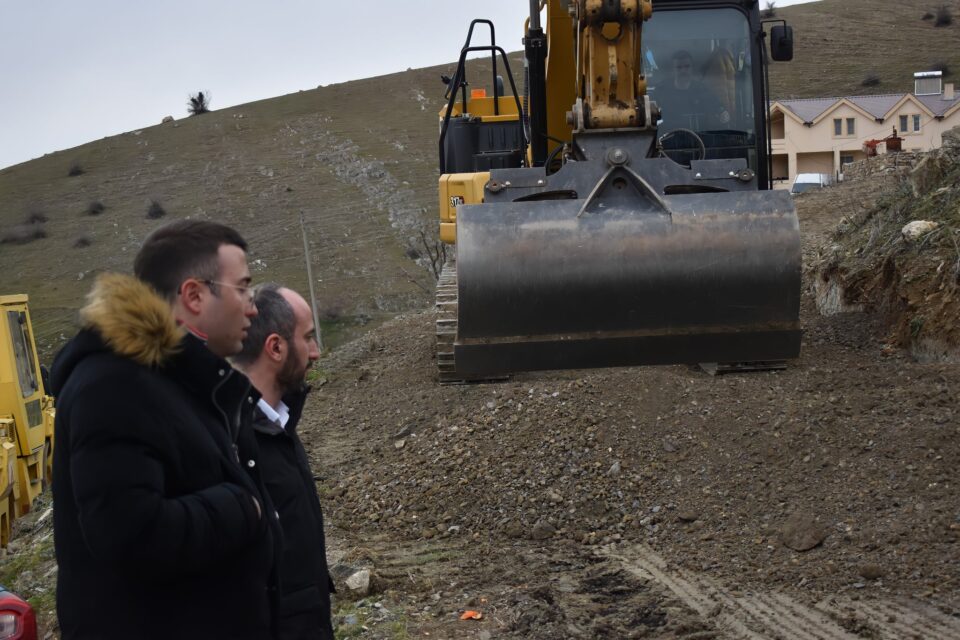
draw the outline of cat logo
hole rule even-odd
[[[450,196],[450,206],[455,209],[459,204],[464,204],[465,200],[463,196],[457,195],[453,196]]]

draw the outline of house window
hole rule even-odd
[[[840,155],[840,162],[841,166],[844,165],[849,164],[854,162],[854,156],[852,155]]]
[[[835,118],[833,121],[833,133],[834,137],[851,137],[855,135],[856,129],[855,118]]]
[[[900,133],[919,133],[921,130],[921,114],[911,114],[907,115],[899,115]]]
[[[926,72],[924,76],[918,77],[918,74],[915,74],[915,95],[937,95],[942,93],[942,72]]]

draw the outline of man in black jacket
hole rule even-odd
[[[331,584],[326,561],[323,517],[313,478],[304,449],[296,430],[308,390],[305,384],[305,374],[319,355],[316,333],[310,307],[302,297],[290,289],[270,284],[258,287],[255,300],[260,313],[253,320],[242,350],[234,359],[235,364],[245,372],[262,395],[254,417],[254,429],[259,447],[262,476],[271,498],[278,508],[283,539],[282,559],[279,564],[280,592],[278,619],[278,637],[282,640],[332,640],[330,601]]]
[[[245,376],[234,370],[224,358],[238,352],[255,311],[243,239],[234,230],[216,223],[186,220],[161,227],[146,240],[134,263],[135,277],[109,273],[99,277],[81,314],[83,328],[58,355],[52,371],[52,386],[57,399],[55,468],[53,478],[55,547],[58,564],[57,606],[62,639],[272,638],[274,543],[267,520],[273,512],[252,471],[257,461],[237,445],[243,410],[250,412],[259,397]]]

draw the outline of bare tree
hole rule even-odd
[[[430,262],[430,267],[435,279],[439,279],[439,276],[447,259],[446,244],[438,239],[428,238],[425,232],[421,229],[419,233],[421,244]]]
[[[768,0],[764,9],[762,17],[766,19],[773,18],[776,16],[776,3],[772,0]]]

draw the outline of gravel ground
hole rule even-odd
[[[956,494],[960,425],[960,370],[953,364],[922,364],[887,344],[884,319],[865,312],[820,316],[809,289],[803,299],[804,347],[800,358],[782,372],[712,375],[680,366],[522,374],[498,384],[440,387],[435,380],[433,313],[403,316],[328,357],[302,427],[321,483],[335,553],[345,562],[373,567],[376,591],[395,613],[381,618],[433,637],[668,637],[726,637],[660,585],[637,579],[610,558],[612,550],[640,545],[679,570],[709,575],[734,593],[758,591],[784,593],[810,603],[833,597],[919,597],[956,616],[960,507]],[[806,256],[816,255],[839,216],[819,197],[798,199]],[[455,615],[482,599],[497,621],[465,627]],[[877,195],[875,184],[838,187],[837,201],[863,201]],[[855,637],[886,637],[867,625]],[[367,637],[380,637],[383,626],[368,625]],[[841,627],[857,632],[859,621],[845,620]]]
[[[820,316],[814,296],[815,268],[806,271],[801,318],[805,332],[801,357],[782,372],[714,375],[679,366],[522,374],[500,383],[441,387],[435,377],[433,312],[400,316],[324,358],[301,429],[318,478],[328,524],[329,553],[340,589],[335,608],[340,638],[785,638],[960,638],[958,455],[960,451],[960,370],[955,363],[921,363],[893,344],[890,317],[867,312]],[[43,637],[56,638],[51,595],[56,574],[46,507],[17,523],[18,536],[3,566],[15,572],[6,581],[40,606]],[[898,178],[889,175],[798,198],[806,265],[817,265],[840,217],[869,209]],[[360,567],[372,571],[368,594],[352,593],[343,580]],[[464,611],[478,611],[482,619],[460,620]]]

